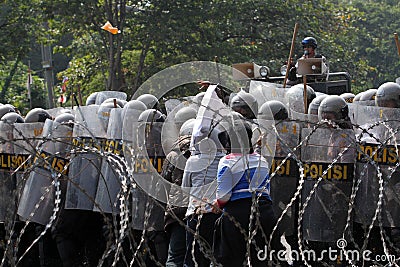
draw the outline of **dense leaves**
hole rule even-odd
[[[14,102],[25,108],[29,106],[28,102],[16,102],[14,93],[21,95],[26,78],[23,72],[29,59],[35,67],[35,80],[42,76],[38,46],[42,43],[52,44],[54,51],[54,71],[57,76],[55,88],[56,97],[61,93],[57,89],[64,77],[69,77],[66,95],[80,91],[84,98],[93,91],[106,90],[122,90],[131,96],[144,81],[159,71],[176,64],[199,60],[213,61],[217,55],[219,62],[227,65],[251,61],[269,66],[273,75],[279,75],[278,71],[288,58],[295,22],[300,24],[295,47],[295,58],[301,54],[300,40],[306,36],[314,36],[318,41],[318,51],[328,58],[330,71],[348,71],[353,79],[352,89],[356,92],[377,87],[385,81],[393,81],[399,76],[400,62],[393,36],[394,32],[400,31],[400,23],[397,17],[400,11],[400,4],[395,1],[351,1],[326,1],[272,0],[264,1],[244,0],[240,1],[228,0],[145,1],[103,0],[72,1],[68,0],[41,1],[37,0],[6,1],[1,4],[0,24],[4,33],[0,36],[2,43],[0,56],[1,64],[0,102]],[[114,35],[101,29],[107,20],[120,32]],[[42,85],[35,86],[41,98],[46,97]],[[43,30],[44,22],[48,23],[48,30]]]

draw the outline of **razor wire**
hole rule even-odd
[[[144,266],[148,258],[160,267],[166,264],[158,261],[157,252],[149,247],[149,231],[148,226],[151,214],[155,206],[170,214],[188,231],[195,236],[194,242],[198,243],[202,252],[216,267],[218,264],[212,249],[212,245],[205,241],[198,233],[201,221],[201,213],[195,231],[191,229],[171,211],[167,209],[165,203],[152,198],[146,203],[142,230],[136,232],[132,224],[132,191],[138,190],[146,194],[136,181],[134,171],[137,160],[141,159],[146,148],[144,144],[140,145],[122,141],[123,150],[130,155],[129,159],[123,155],[117,155],[110,151],[103,140],[98,140],[93,133],[91,138],[92,142],[83,145],[72,142],[72,138],[63,140],[50,136],[42,136],[37,139],[32,139],[19,132],[18,140],[24,140],[30,149],[23,148],[26,152],[23,163],[17,166],[10,163],[13,159],[23,159],[18,154],[6,153],[2,154],[2,176],[12,179],[18,174],[21,178],[11,193],[16,203],[10,202],[3,222],[5,234],[1,266],[18,266],[31,250],[55,225],[64,201],[65,193],[60,185],[60,181],[68,182],[87,196],[103,217],[107,232],[104,239],[107,244],[97,266],[119,266],[118,264],[128,266]],[[376,246],[382,246],[384,254],[389,259],[392,254],[396,256],[396,261],[374,262],[377,266],[399,265],[399,244],[392,240],[387,232],[388,227],[383,225],[382,215],[386,183],[392,178],[398,179],[396,171],[400,164],[396,136],[399,130],[398,126],[392,127],[393,121],[384,120],[371,123],[367,128],[353,123],[353,128],[371,136],[378,144],[372,154],[367,154],[359,145],[363,142],[359,138],[349,139],[351,143],[342,149],[314,181],[314,185],[308,195],[302,198],[306,178],[303,161],[299,155],[301,146],[305,146],[316,130],[330,128],[339,129],[338,125],[330,121],[314,124],[307,121],[294,120],[305,128],[309,127],[311,130],[307,136],[301,136],[300,142],[294,147],[288,145],[277,130],[275,125],[271,128],[265,128],[261,123],[256,125],[264,132],[272,132],[284,147],[287,155],[270,174],[270,179],[279,179],[279,172],[288,160],[293,160],[297,166],[299,175],[294,193],[280,214],[276,214],[277,220],[270,235],[262,234],[265,243],[271,249],[271,241],[276,235],[280,236],[279,229],[284,217],[292,206],[298,206],[295,222],[296,242],[291,244],[302,256],[309,247],[308,241],[303,238],[304,227],[302,223],[310,200],[322,181],[328,182],[332,187],[338,189],[333,178],[330,182],[326,177],[329,172],[348,149],[355,149],[357,156],[365,158],[365,164],[370,164],[376,172],[378,184],[378,198],[373,216],[361,243],[354,236],[352,232],[353,219],[356,207],[355,202],[362,179],[366,172],[366,167],[360,170],[360,177],[354,177],[351,186],[351,193],[347,200],[347,209],[343,211],[346,221],[341,238],[349,241],[355,249],[360,252],[367,250],[373,228],[379,230],[379,244],[374,240]],[[89,153],[109,164],[118,179],[120,189],[114,202],[107,191],[113,213],[106,213],[92,196],[88,195],[81,186],[70,179],[67,175],[71,162],[66,163],[61,170],[54,167],[51,162],[58,154],[43,156],[43,143],[48,142],[66,142],[72,150],[65,154],[83,155]],[[41,168],[48,171],[49,184],[42,191],[38,201],[27,218],[19,218],[15,207],[28,178],[35,168]],[[243,265],[250,266],[250,247],[254,246],[258,252],[262,249],[254,241],[255,235],[262,229],[260,219],[257,213],[258,197],[253,194],[249,225],[245,227],[239,224],[233,216],[222,211],[236,226],[246,241],[246,259]],[[31,220],[48,197],[52,191],[53,208],[47,224],[43,225],[41,230],[22,252],[20,245],[30,224],[36,224]],[[394,151],[392,156],[395,163],[389,169],[388,173],[383,174],[380,164],[375,158],[383,148],[387,148],[389,140],[393,140]],[[375,137],[371,132],[378,126],[384,127],[390,135],[384,139]],[[358,266],[362,264],[360,260],[340,259],[343,264]],[[1,138],[0,145],[19,145],[14,138],[8,140]],[[304,258],[299,259],[307,266],[317,266]],[[213,205],[207,200],[197,199],[205,205]],[[323,260],[318,264],[330,266],[331,262]],[[99,168],[100,179],[106,178]],[[16,224],[23,224],[21,229],[16,229]],[[400,195],[395,195],[395,201],[399,202]],[[344,247],[341,249],[345,254],[348,248]],[[18,132],[12,123],[11,129]],[[74,127],[82,123],[75,122]],[[153,167],[149,166],[149,170],[154,171]]]

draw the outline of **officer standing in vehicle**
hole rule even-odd
[[[320,54],[318,54],[316,50],[318,46],[317,41],[314,37],[305,37],[302,41],[301,43],[303,48],[303,54],[301,58],[299,59],[316,58],[323,58],[326,62],[326,58]],[[291,62],[289,71],[288,80],[289,80],[288,84],[291,85],[299,83],[296,73],[297,73],[297,69],[298,65]]]

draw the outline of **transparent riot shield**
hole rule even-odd
[[[34,123],[20,123],[14,124],[13,136],[14,144],[14,153],[15,159],[19,166],[15,173],[16,177],[17,189],[18,191],[22,190],[26,181],[29,176],[30,167],[37,152],[37,145],[41,142],[44,124],[43,122],[36,122]]]
[[[59,107],[55,107],[57,108],[48,109],[46,110],[50,115],[51,116],[54,118],[61,114],[71,112],[73,111],[69,108]]]
[[[33,161],[32,169],[26,182],[18,205],[18,214],[22,220],[29,220],[40,224],[45,225],[49,222],[55,206],[56,195],[60,199],[64,199],[69,164],[68,155],[70,150],[72,138],[72,127],[55,122],[51,120],[46,120],[43,130],[43,143],[38,145],[38,152]]]
[[[123,111],[122,122],[123,120],[122,129],[122,137],[123,147],[124,156],[129,168],[133,168],[132,162],[138,147],[138,124],[137,122],[139,117],[142,112],[141,110],[129,109]]]
[[[162,128],[162,135],[161,139],[163,140],[162,144],[165,155],[166,155],[177,147],[177,141],[179,137],[179,133],[180,129],[184,122],[180,121],[179,122],[174,119],[176,119],[176,115],[182,108],[189,107],[190,102],[186,101],[184,101],[175,106],[168,114]],[[175,99],[170,99],[173,100]]]
[[[13,125],[0,121],[0,222],[5,222],[6,219],[11,217],[13,213],[15,207],[15,203],[13,194],[16,188],[16,178],[12,170],[18,167],[15,163],[14,159],[15,159],[13,144]]]
[[[98,114],[98,106],[82,106],[76,112],[76,117],[73,132],[73,145],[71,153],[71,157],[68,175],[68,179],[65,206],[66,209],[72,209],[93,210],[101,168],[102,159],[99,152],[103,150],[105,145],[106,135],[104,128],[100,126],[101,124]]]
[[[257,99],[258,106],[260,107],[267,101],[272,100],[276,100],[280,101],[284,103],[286,89],[284,88],[279,88],[279,84],[272,83],[252,80],[250,83],[249,92],[251,94]]]
[[[118,194],[121,188],[121,176],[124,175],[125,168],[124,167],[124,161],[122,147],[122,128],[123,122],[122,113],[123,109],[112,109],[107,129],[107,140],[105,146],[106,157],[102,160],[101,174],[100,176],[95,200],[97,204],[94,208],[94,211],[99,211],[107,213],[118,213],[119,211]]]
[[[39,122],[33,123],[24,123],[14,124],[14,150],[15,154],[20,155],[34,155],[36,152],[36,147],[41,140],[44,124],[45,123]]]
[[[182,101],[178,99],[170,99],[166,101],[165,102],[165,108],[168,115],[178,106],[182,104]]]
[[[276,139],[274,153],[270,171],[271,178],[270,183],[270,191],[274,209],[275,216],[278,218],[282,217],[279,225],[281,229],[281,233],[285,233],[286,237],[294,234],[295,224],[295,215],[297,202],[291,202],[295,194],[298,183],[299,177],[298,167],[295,159],[299,160],[300,150],[295,148],[299,143],[301,128],[298,123],[290,122],[281,122],[276,125]],[[272,142],[264,142],[262,155],[267,156],[271,150],[270,145],[267,144]],[[288,157],[289,154],[295,155]],[[286,207],[291,203],[290,207]]]
[[[356,176],[359,187],[355,199],[355,221],[364,225],[378,225],[381,220],[383,227],[400,227],[400,176],[399,163],[400,122],[398,119],[400,114],[400,110],[395,108],[385,108],[361,106],[357,111],[357,122],[360,126],[358,130],[357,140],[358,144],[356,167]]]
[[[302,228],[302,233],[305,240],[327,242],[335,242],[342,237],[346,226],[348,211],[350,207],[349,202],[353,184],[355,156],[355,140],[353,130],[347,130],[328,128],[319,128],[314,132],[310,129],[302,129],[302,140],[308,140],[302,144],[301,151],[301,157],[304,169],[304,184],[302,194],[302,200],[300,214],[304,213],[301,218]]]
[[[139,230],[154,230],[159,231],[163,230],[164,210],[160,205],[164,205],[161,200],[166,198],[166,187],[168,183],[162,179],[158,174],[161,173],[162,167],[165,157],[161,144],[161,135],[163,123],[155,122],[140,122],[132,127],[137,130],[138,146],[134,149],[135,153],[128,162],[130,166],[135,185],[132,190],[132,224],[134,229]]]
[[[381,113],[382,108],[381,108],[374,106],[366,106],[357,104],[353,104],[349,110],[353,111],[349,114],[351,118],[356,124],[361,126],[370,125],[378,121],[383,120],[383,113]]]
[[[308,115],[309,114],[301,113],[297,112],[293,110],[290,110],[290,115],[289,115],[291,119],[300,122],[302,125],[302,127],[307,127],[305,126],[309,123],[307,122],[312,122],[313,117]]]

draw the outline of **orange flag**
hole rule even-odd
[[[116,34],[120,32],[118,28],[112,26],[112,24],[108,21],[101,27],[104,31],[105,30],[113,34]]]

